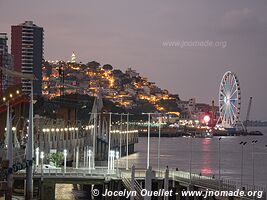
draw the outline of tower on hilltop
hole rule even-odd
[[[76,63],[76,56],[74,52],[73,51],[71,58],[71,63]]]

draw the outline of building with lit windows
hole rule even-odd
[[[8,43],[7,45],[8,40],[7,33],[0,33],[0,67],[7,68],[9,69],[12,68],[12,57],[8,52]],[[1,94],[6,90],[8,86],[10,81],[11,81],[10,77],[9,77],[2,73],[1,69],[0,72],[0,94]]]
[[[25,21],[24,23],[17,25],[11,27],[11,53],[14,57],[14,70],[27,74],[34,74],[36,78],[34,82],[33,90],[35,94],[41,95],[42,89],[42,71],[43,49],[43,28],[36,25],[31,21]],[[31,90],[31,81],[23,79],[21,80],[15,78],[15,84],[22,84],[22,91],[28,94]]]

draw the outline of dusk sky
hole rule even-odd
[[[86,62],[95,60],[102,64],[108,63],[115,67],[124,70],[129,67],[135,69],[150,80],[156,83],[159,87],[168,89],[172,93],[179,94],[181,99],[186,100],[195,96],[198,102],[209,103],[213,100],[218,101],[219,84],[224,73],[229,70],[235,72],[239,78],[241,84],[242,98],[242,119],[245,117],[250,96],[254,97],[251,113],[251,119],[267,120],[267,64],[267,0],[261,0],[254,1],[248,0],[141,0],[109,0],[103,1],[80,0],[76,1],[64,0],[47,0],[43,1],[29,0],[0,0],[0,32],[7,32],[10,37],[11,26],[29,20],[44,28],[45,32],[44,43],[44,58],[48,60],[54,60],[58,59],[69,60],[72,52],[76,53],[78,61]],[[211,45],[207,46],[194,46],[189,42],[205,42],[223,44],[218,46]],[[183,42],[187,42],[187,46],[168,46],[165,42]]]

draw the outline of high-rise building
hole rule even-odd
[[[34,94],[41,94],[42,88],[42,71],[43,49],[43,28],[36,25],[31,21],[25,21],[24,23],[17,25],[11,27],[11,53],[14,59],[14,70],[27,74],[34,74],[37,80],[35,80],[33,84],[33,88]],[[31,89],[31,81],[23,79],[21,80],[15,79],[16,84],[22,83],[22,91],[26,93],[30,93]]]
[[[7,42],[8,40],[7,33],[0,33],[0,67],[9,68],[10,66],[10,55],[8,53],[8,47]],[[0,95],[6,89],[8,82],[8,77],[7,77],[3,74],[1,70],[0,71]]]

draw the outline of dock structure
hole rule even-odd
[[[126,148],[127,144],[129,149],[130,154],[134,152],[134,144],[138,142],[138,132],[133,130],[128,130],[128,142],[127,139],[127,131],[119,131],[118,126],[113,125],[113,129],[110,133],[104,128],[94,136],[95,132],[94,125],[90,125],[84,126],[78,123],[76,124],[68,124],[61,120],[55,120],[47,119],[43,117],[35,118],[35,148],[39,147],[40,151],[42,151],[46,154],[53,150],[59,151],[63,152],[64,148],[68,150],[68,160],[75,160],[75,152],[80,151],[79,155],[83,155],[83,154],[86,149],[90,149],[95,152],[94,156],[96,161],[102,161],[107,160],[109,141],[110,136],[110,148],[117,151],[121,150],[121,156],[126,155]]]
[[[34,175],[34,198],[44,200],[48,199],[51,200],[55,199],[57,185],[66,184],[71,184],[88,194],[87,199],[126,199],[127,194],[130,195],[128,199],[142,199],[146,200],[157,199],[167,199],[171,200],[190,199],[203,199],[207,191],[214,192],[214,195],[208,196],[205,199],[266,199],[266,188],[246,186],[243,189],[244,194],[248,194],[251,191],[261,191],[262,198],[250,196],[245,197],[237,196],[229,196],[221,197],[215,196],[219,191],[223,191],[227,194],[240,190],[240,185],[234,181],[220,180],[210,177],[193,174],[190,176],[189,172],[170,170],[168,168],[161,170],[154,170],[150,167],[149,169],[136,169],[134,166],[129,170],[122,169],[110,171],[106,168],[98,168],[88,171],[88,169],[82,168],[78,169],[68,168],[66,174],[60,169],[46,169],[42,174],[37,170]],[[14,188],[22,186],[25,179],[25,174],[22,173],[14,175]],[[202,191],[202,195],[197,196],[197,193],[192,197],[182,195],[184,191]],[[124,192],[123,196],[103,196],[107,191],[113,192],[118,191]]]

